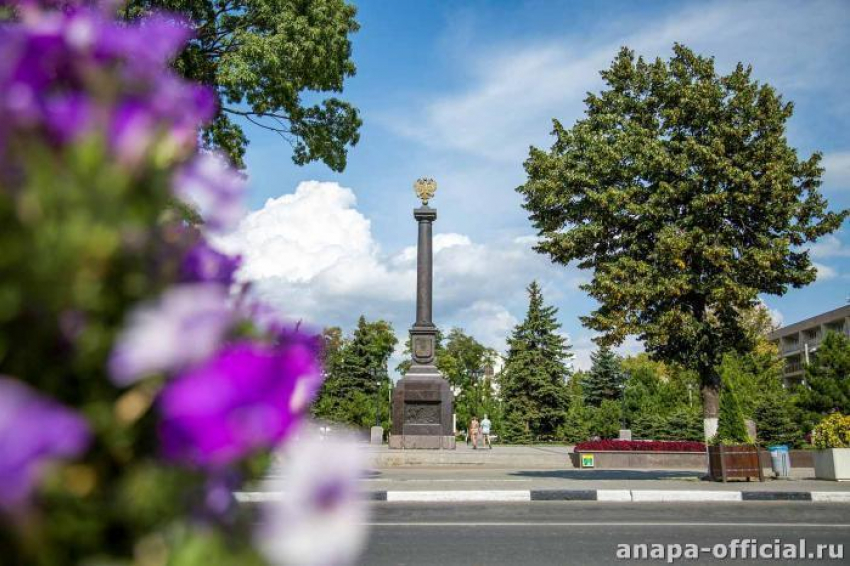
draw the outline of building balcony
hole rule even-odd
[[[784,375],[789,376],[787,375],[792,375],[798,373],[802,373],[804,366],[803,362],[796,361],[794,362],[786,362],[784,369]]]

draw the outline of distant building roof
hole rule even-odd
[[[780,328],[772,332],[768,335],[768,339],[775,340],[791,334],[794,334],[801,331],[818,325],[827,323],[843,317],[850,316],[850,304],[838,308]]]

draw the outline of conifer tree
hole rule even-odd
[[[529,306],[525,320],[515,327],[508,341],[509,350],[502,376],[502,390],[505,412],[505,434],[509,440],[522,441],[553,437],[557,428],[563,422],[568,403],[566,380],[569,372],[567,363],[572,357],[566,338],[558,333],[560,326],[556,319],[557,308],[545,305],[539,285],[534,280],[528,288]]]
[[[586,373],[578,371],[571,376],[566,385],[568,401],[568,408],[565,415],[564,421],[558,429],[556,436],[558,440],[570,443],[577,443],[590,439],[590,428],[591,410],[585,404],[583,389],[583,384],[586,377]]]
[[[771,444],[785,444],[793,447],[801,444],[803,435],[793,417],[795,412],[790,396],[782,390],[766,396],[756,408],[754,417],[757,427],[757,433],[760,441]]]
[[[350,338],[343,338],[341,329],[334,327],[324,331],[324,361],[325,380],[312,409],[314,416],[360,427],[370,426],[376,423],[376,410],[380,411],[380,419],[384,426],[388,425],[389,409],[385,401],[390,384],[386,368],[387,362],[397,342],[392,326],[388,322],[381,320],[369,322],[361,315],[357,327]]]
[[[741,406],[730,380],[724,380],[719,406],[719,419],[716,440],[722,443],[731,444],[737,444],[751,442],[747,431]]]
[[[824,338],[810,364],[806,366],[806,383],[808,387],[800,391],[799,405],[804,413],[803,426],[810,431],[825,415],[836,411],[845,414],[850,413],[850,339],[842,334],[830,332]]]
[[[584,384],[585,398],[588,403],[594,406],[600,406],[603,400],[617,400],[621,398],[626,377],[622,370],[618,356],[607,346],[602,345],[599,350],[591,355],[592,365],[587,379]]]

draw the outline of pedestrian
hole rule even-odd
[[[484,417],[480,424],[484,442],[483,446],[489,447],[489,449],[492,449],[492,445],[490,437],[491,426],[491,422],[486,414],[484,414]]]
[[[479,422],[477,416],[473,416],[469,426],[469,434],[472,439],[473,449],[477,449],[479,430]]]

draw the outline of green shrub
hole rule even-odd
[[[679,440],[704,441],[704,433],[702,415],[698,408],[694,408],[683,406],[672,411],[663,421],[663,427],[657,432],[657,439],[662,440]]]
[[[582,404],[580,398],[570,402],[570,407],[565,416],[564,421],[557,430],[557,437],[561,440],[568,443],[575,443],[587,440],[591,437],[591,428],[590,423],[591,411]]]
[[[590,425],[590,432],[592,436],[597,436],[601,438],[617,438],[621,425],[622,412],[619,403],[607,399],[602,401],[598,408],[593,408],[587,409],[591,412]]]
[[[845,416],[839,413],[833,413],[821,421],[815,428],[812,435],[812,442],[815,447],[819,449],[842,448],[850,448],[850,416]]]

